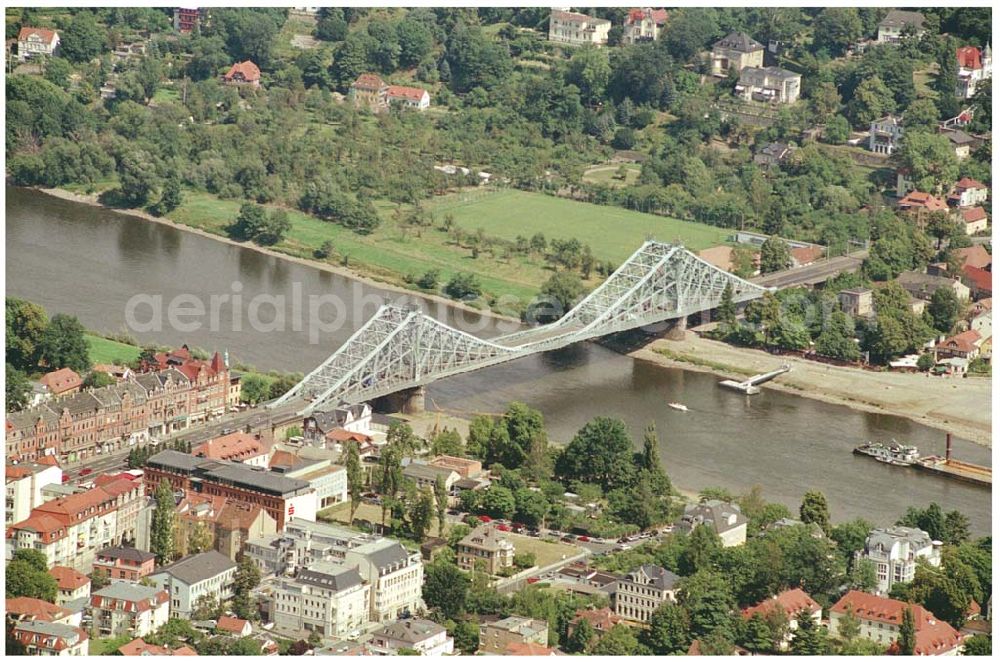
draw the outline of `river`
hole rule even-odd
[[[759,483],[767,499],[784,503],[795,511],[804,491],[815,489],[826,493],[834,521],[861,516],[877,524],[890,524],[911,505],[924,506],[932,501],[968,514],[976,534],[987,535],[991,527],[990,491],[851,455],[851,448],[863,440],[893,438],[919,446],[923,453],[944,453],[944,434],[900,417],[869,413],[769,390],[750,398],[718,388],[712,375],[658,366],[623,356],[595,344],[587,343],[436,382],[428,388],[428,406],[465,414],[500,411],[514,399],[542,410],[552,440],[567,441],[588,420],[599,415],[623,418],[638,441],[646,424],[656,422],[662,460],[674,483],[685,490],[717,485],[739,493]],[[262,293],[287,297],[334,294],[347,303],[342,311],[326,310],[318,317],[329,324],[342,319],[344,325],[312,342],[306,325],[277,332],[253,330],[245,319],[237,331],[230,306],[220,306],[219,324],[184,332],[169,328],[132,335],[142,341],[229,350],[231,357],[267,369],[308,371],[328,356],[388,298],[427,307],[428,301],[361,284],[344,277],[151,222],[17,188],[6,187],[7,294],[35,301],[50,311],[74,314],[89,328],[110,332],[126,330],[126,305],[135,294],[160,295],[165,303],[182,294],[192,295],[208,308],[211,295],[233,294],[235,281],[246,303]],[[430,307],[443,320],[485,337],[498,332],[496,321],[448,308]],[[953,450],[960,459],[991,465],[990,449],[956,438]],[[691,411],[683,413],[666,408],[666,401],[684,401]],[[135,317],[142,323],[152,319],[147,307],[139,306]],[[266,304],[259,316],[266,323],[275,317]],[[289,302],[286,322],[295,316]]]

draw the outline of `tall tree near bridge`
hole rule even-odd
[[[167,479],[162,479],[155,491],[154,497],[156,505],[153,514],[150,533],[151,550],[156,556],[156,565],[163,565],[170,562],[174,554],[174,526],[175,504],[173,491]]]
[[[347,442],[347,447],[345,451],[346,458],[344,462],[346,468],[350,502],[349,523],[353,523],[354,516],[362,500],[362,493],[364,485],[364,472],[360,462],[359,448],[357,442]]]
[[[770,273],[783,270],[792,266],[792,261],[789,249],[788,244],[779,238],[771,236],[761,245],[760,268],[762,274]]]

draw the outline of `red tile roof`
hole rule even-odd
[[[358,76],[352,87],[365,90],[376,91],[386,87],[386,83],[377,75],[369,73],[365,73]]]
[[[540,644],[528,642],[510,642],[504,650],[504,655],[513,656],[541,656],[560,655],[561,653],[554,648],[547,647]]]
[[[823,249],[817,246],[801,247],[791,248],[789,252],[791,256],[799,266],[809,265],[819,259],[823,256]]]
[[[371,437],[362,433],[356,432],[352,432],[342,428],[337,428],[325,435],[326,439],[339,442],[351,441],[362,442],[371,441]]]
[[[970,287],[981,292],[992,293],[992,275],[990,271],[972,266],[963,266],[963,273],[964,279]]]
[[[261,74],[259,67],[251,61],[248,60],[240,63],[233,64],[230,69],[222,78],[226,81],[231,81],[239,74],[243,80],[250,82],[259,81]]]
[[[652,9],[650,13],[652,19],[656,25],[664,25],[667,20],[667,11],[664,9]],[[635,8],[630,10],[626,22],[630,24],[642,21],[646,14],[644,9]]]
[[[788,617],[794,617],[799,611],[806,609],[811,613],[821,610],[821,606],[799,587],[785,591],[772,598],[763,601],[742,611],[744,618],[748,618],[757,613],[765,615],[776,608],[782,608]]]
[[[18,616],[18,620],[36,620],[54,622],[70,616],[71,612],[64,608],[40,599],[29,597],[6,598],[6,614]]]
[[[974,46],[966,46],[955,49],[959,67],[967,69],[982,69],[980,49]]]
[[[939,347],[945,347],[958,350],[964,352],[970,352],[975,350],[977,346],[977,342],[982,338],[978,331],[971,329],[946,339],[936,345]]]
[[[419,103],[427,92],[420,88],[393,85],[389,85],[387,92],[388,98],[404,99],[415,103]]]
[[[932,195],[924,192],[916,191],[911,191],[903,198],[898,201],[898,207],[901,209],[922,208],[931,211],[948,210],[947,203]]]
[[[963,177],[956,183],[955,187],[962,190],[973,189],[987,189],[986,185],[974,179],[967,177]]]
[[[171,655],[171,651],[166,646],[159,646],[147,643],[141,638],[137,638],[123,645],[117,649],[120,654],[124,656],[167,656]]]
[[[235,460],[242,460],[260,455],[265,452],[260,440],[249,434],[242,432],[236,432],[212,439],[198,446],[192,450],[192,455],[212,459]]]
[[[53,30],[42,28],[22,27],[18,36],[18,41],[25,41],[32,34],[36,34],[41,37],[43,41],[51,45],[57,36],[57,32]]]
[[[962,644],[963,637],[951,625],[938,619],[930,612],[920,605],[912,604],[911,608],[917,630],[916,643],[914,652],[918,655],[936,655],[945,653]],[[831,608],[831,613],[847,613],[848,607],[860,619],[890,624],[898,626],[902,623],[904,609],[909,605],[901,601],[877,596],[852,589]]]
[[[82,384],[82,379],[79,374],[68,368],[64,368],[45,374],[38,381],[48,388],[53,394],[58,395],[74,389],[78,389]]]
[[[582,621],[587,621],[596,630],[604,632],[608,631],[615,625],[619,623],[624,622],[624,618],[615,614],[608,606],[600,609],[583,609],[577,610],[572,623],[577,624]]]
[[[76,570],[72,568],[64,566],[54,566],[49,570],[49,574],[55,578],[58,584],[59,590],[72,591],[76,590],[91,583],[90,578]]]
[[[980,206],[969,208],[961,210],[961,214],[963,221],[967,224],[978,222],[988,218],[987,214],[984,208]]]
[[[248,621],[227,615],[224,615],[218,619],[217,627],[218,629],[235,634],[242,635],[244,627],[248,624]]]
[[[981,245],[978,244],[967,248],[954,249],[955,255],[961,260],[962,266],[971,266],[979,268],[984,268],[992,264],[992,258],[989,252]]]

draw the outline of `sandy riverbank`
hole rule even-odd
[[[172,227],[176,229],[216,241],[240,247],[355,280],[372,287],[408,295],[486,316],[499,320],[520,322],[516,318],[501,315],[487,308],[479,308],[442,296],[404,287],[392,282],[378,279],[353,269],[296,256],[249,242],[239,241],[176,222],[164,217],[158,217],[143,211],[134,209],[124,210],[112,208],[100,203],[96,194],[84,195],[61,189],[36,188],[39,192],[64,200],[102,208],[112,212]]]
[[[991,380],[987,378],[928,377],[924,374],[877,372],[828,365],[794,357],[770,355],[764,351],[735,347],[688,332],[683,341],[657,340],[643,348],[630,352],[630,356],[662,365],[716,374],[723,377],[744,379],[746,374],[766,372],[788,362],[793,370],[763,387],[861,410],[905,417],[925,425],[947,431],[985,446],[991,446]],[[711,362],[711,366],[699,365],[699,362]]]

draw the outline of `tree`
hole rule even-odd
[[[456,619],[462,616],[466,608],[466,599],[470,586],[470,580],[467,574],[458,569],[452,559],[443,556],[425,566],[424,580],[422,592],[423,598],[429,609],[436,610],[445,618]]]
[[[317,38],[325,41],[338,42],[344,40],[348,33],[348,24],[343,15],[343,10],[338,7],[324,7],[319,10],[317,23],[314,33]]]
[[[83,379],[82,386],[85,388],[100,388],[111,385],[116,383],[115,378],[106,372],[93,370]]]
[[[938,109],[932,100],[926,97],[922,97],[913,101],[909,106],[904,113],[904,124],[906,130],[936,131],[938,124]]]
[[[261,245],[272,245],[281,241],[291,227],[286,211],[279,209],[275,210],[269,215],[264,207],[250,202],[246,202],[241,205],[239,213],[234,223],[229,228],[231,234],[239,238],[253,241]]]
[[[91,582],[91,592],[99,591],[101,589],[111,584],[109,573],[106,569],[99,567],[94,569],[90,576]]]
[[[954,326],[962,310],[962,306],[952,288],[942,286],[935,290],[927,307],[928,323],[934,328],[942,333],[949,333]]]
[[[583,283],[579,276],[571,272],[563,271],[554,274],[544,283],[540,292],[551,300],[556,306],[550,306],[550,312],[536,315],[536,320],[543,323],[551,322],[560,318],[568,312],[585,292]]]
[[[247,556],[241,556],[238,562],[233,584],[234,596],[232,602],[233,611],[239,618],[256,621],[259,616],[256,605],[253,601],[251,593],[261,582],[261,573],[255,562]]]
[[[364,470],[361,465],[359,451],[359,445],[355,442],[347,442],[345,463],[350,500],[349,523],[353,523],[355,514],[362,500],[362,494],[364,487]]]
[[[608,57],[607,49],[585,47],[577,50],[571,58],[566,73],[566,83],[574,85],[579,89],[582,101],[588,106],[592,106],[602,100],[611,75],[611,68]]]
[[[11,297],[6,299],[5,313],[6,317],[6,359],[15,369],[27,372],[33,371],[37,366],[41,357],[41,340],[48,323],[47,315],[42,307],[25,300]]]
[[[823,655],[828,653],[830,648],[826,629],[813,619],[806,609],[796,615],[798,626],[793,635],[790,645],[791,653],[798,655]]]
[[[455,273],[444,287],[444,293],[454,299],[473,299],[479,297],[483,291],[478,278],[475,274],[467,273]]]
[[[51,370],[69,368],[78,373],[83,373],[90,369],[91,365],[89,354],[89,346],[85,338],[85,329],[76,317],[63,314],[55,314],[42,334],[39,344],[41,359]]]
[[[187,548],[187,554],[196,554],[213,549],[213,536],[211,531],[208,527],[205,522],[199,521],[195,525],[189,536]]]
[[[410,523],[410,527],[414,537],[417,542],[423,542],[430,527],[435,508],[434,497],[429,489],[425,488],[420,491],[419,498],[412,504],[409,515]]]
[[[672,655],[686,652],[691,644],[690,631],[690,626],[687,612],[683,606],[670,602],[666,602],[653,612],[649,621],[649,628],[642,633],[641,640],[650,650],[653,655]]]
[[[835,57],[842,55],[848,47],[859,41],[863,34],[863,27],[857,9],[842,7],[830,7],[822,10],[814,20],[812,44],[814,51],[825,50],[830,56]]]
[[[606,491],[631,484],[635,469],[632,460],[631,442],[629,438],[623,420],[597,416],[580,429],[560,456],[556,463],[556,474],[564,481],[578,480],[582,482],[600,485]]]
[[[736,606],[728,581],[718,573],[710,570],[701,570],[693,575],[682,580],[678,592],[678,603],[684,605],[688,611],[690,623],[690,635],[692,639],[704,637],[720,629],[732,632],[732,611]]]
[[[151,196],[158,187],[160,179],[157,169],[155,158],[147,151],[143,149],[130,149],[119,156],[116,165],[119,182],[119,191],[122,202],[132,207],[143,207],[148,203]]]
[[[598,642],[592,647],[590,654],[596,656],[627,656],[640,654],[640,644],[633,632],[633,628],[620,624],[616,624],[602,636]]]
[[[899,631],[899,636],[896,642],[899,650],[900,655],[913,656],[916,643],[916,629],[914,616],[911,608],[908,605],[903,611],[903,619]]]
[[[82,10],[77,12],[67,27],[60,33],[60,51],[62,56],[75,63],[89,62],[103,52],[107,46],[107,32],[99,26],[93,12],[89,10]]]
[[[724,329],[730,329],[736,324],[736,309],[733,300],[733,292],[731,283],[727,281],[722,293],[719,307],[718,308],[718,318],[720,323]]]
[[[928,352],[925,352],[918,357],[917,364],[917,368],[923,372],[927,372],[933,368],[935,364],[935,360],[933,354]]]
[[[823,137],[829,144],[840,145],[846,143],[850,136],[851,127],[846,117],[842,115],[836,115],[829,120],[823,132]]]
[[[180,180],[175,176],[171,176],[166,181],[158,201],[151,210],[155,216],[163,216],[178,208],[183,203],[183,197]]]
[[[164,565],[170,562],[174,555],[174,519],[175,505],[173,489],[164,477],[157,487],[154,494],[155,507],[150,528],[150,549],[156,556],[156,565]]]
[[[543,525],[550,508],[549,501],[543,493],[534,491],[526,488],[521,488],[514,491],[515,507],[515,520],[528,526],[534,527]]]
[[[918,190],[938,194],[946,192],[959,176],[959,166],[957,158],[946,136],[925,131],[905,131],[899,149],[894,155],[897,167],[909,170],[911,179]]]
[[[760,267],[761,273],[764,274],[783,270],[789,268],[792,264],[791,255],[787,243],[776,237],[771,236],[761,245]]]
[[[20,597],[29,597],[51,602],[55,602],[58,589],[58,585],[55,579],[48,571],[48,563],[44,554],[40,550],[26,549],[17,549],[5,568],[5,597],[9,598]]]
[[[448,492],[443,478],[439,475],[435,480],[434,491],[434,501],[436,509],[436,513],[438,524],[438,536],[443,538],[446,521],[445,518],[448,502]]]
[[[219,618],[222,613],[222,605],[216,595],[206,593],[197,598],[193,606],[193,611],[191,617],[194,620],[215,620]]]
[[[245,374],[241,378],[241,401],[250,404],[256,404],[267,400],[271,381],[264,376],[256,373]]]
[[[23,372],[16,369],[8,362],[5,366],[5,396],[6,412],[13,412],[21,411],[28,404],[30,395],[32,388],[31,383]]]
[[[891,91],[877,75],[862,81],[855,90],[854,96],[847,105],[847,114],[855,127],[868,127],[871,122],[885,116],[894,109],[895,103]]]
[[[491,485],[483,494],[481,502],[481,507],[486,514],[494,518],[504,519],[508,519],[512,517],[516,509],[516,501],[513,494],[509,489],[496,485]]]
[[[991,641],[991,637],[984,635],[975,635],[965,640],[963,655],[968,656],[990,656],[992,652]]]
[[[577,621],[568,637],[564,646],[564,650],[569,653],[576,654],[582,654],[587,652],[593,639],[597,634],[590,622],[582,618]]]
[[[816,340],[816,351],[821,355],[848,361],[857,361],[860,357],[860,349],[855,341],[854,324],[846,314],[838,310],[833,312],[823,330]]]
[[[800,518],[803,523],[807,524],[814,523],[820,526],[824,533],[829,535],[830,531],[830,521],[829,508],[824,493],[817,491],[809,491],[803,496],[803,500],[800,507]]]
[[[704,49],[714,40],[720,36],[720,27],[715,9],[687,7],[671,14],[671,19],[668,23],[664,37],[664,44],[668,53],[681,62],[687,62]]]
[[[686,544],[678,559],[678,571],[683,575],[692,575],[701,570],[709,570],[714,566],[722,549],[722,541],[711,525],[699,525],[694,527],[687,539]]]

